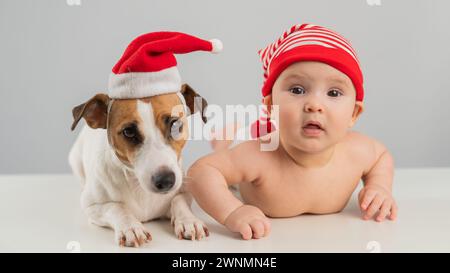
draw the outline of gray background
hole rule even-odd
[[[0,131],[0,173],[62,173],[70,171],[67,161],[68,152],[81,126],[74,132],[69,131],[72,107],[86,100],[98,92],[105,92],[110,71],[128,43],[140,33],[162,30],[172,30],[186,32],[207,39],[220,37],[226,49],[220,54],[196,53],[178,57],[179,67],[183,80],[189,83],[212,104],[259,104],[262,69],[256,51],[275,39],[292,24],[306,22],[323,25],[336,30],[349,39],[358,52],[365,76],[366,110],[355,129],[378,139],[386,144],[395,157],[397,167],[450,167],[450,161],[450,91],[450,21],[449,17],[450,1],[381,0],[381,6],[369,6],[365,0],[320,1],[141,1],[81,0],[81,6],[70,6],[63,0],[32,1],[2,0],[0,4]],[[188,164],[211,149],[206,141],[196,141],[185,150],[185,160]]]

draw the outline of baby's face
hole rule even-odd
[[[279,132],[282,145],[289,145],[306,152],[319,152],[339,142],[346,134],[349,128],[352,127],[363,108],[362,102],[355,101],[356,92],[349,77],[331,66],[318,62],[298,62],[291,65],[282,72],[274,84],[272,91],[271,103],[279,106]],[[320,128],[308,122],[320,123]]]

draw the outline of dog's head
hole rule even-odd
[[[109,143],[119,160],[125,165],[133,170],[141,186],[147,190],[159,193],[166,193],[172,190],[176,190],[182,185],[182,173],[180,165],[180,156],[188,135],[187,121],[186,117],[190,113],[201,110],[202,120],[206,121],[203,112],[207,104],[189,85],[184,84],[180,92],[184,98],[189,111],[186,111],[181,98],[175,93],[166,94],[139,99],[120,99],[112,100],[105,94],[98,94],[86,102],[72,109],[74,120],[71,129],[73,130],[81,118],[84,118],[90,127],[96,129],[106,129]],[[202,105],[195,106],[195,102],[200,101]]]

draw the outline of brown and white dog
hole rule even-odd
[[[111,99],[105,94],[98,94],[86,102],[73,109],[74,121],[72,125],[72,131],[82,117],[88,123],[82,130],[70,152],[69,161],[74,173],[82,179],[81,205],[92,223],[102,226],[110,227],[114,230],[116,242],[122,246],[139,246],[151,240],[151,235],[142,223],[156,218],[165,217],[170,218],[176,235],[179,239],[200,239],[209,235],[208,230],[204,223],[193,215],[190,207],[192,198],[183,188],[183,174],[181,166],[181,154],[188,132],[186,116],[198,109],[194,105],[199,95],[185,83],[180,92],[139,99]],[[201,110],[206,106],[206,101],[201,97]],[[178,115],[173,114],[173,109],[177,109]]]

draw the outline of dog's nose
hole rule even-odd
[[[169,170],[162,170],[152,176],[152,183],[154,188],[156,192],[158,192],[162,193],[167,192],[174,186],[175,182],[175,174],[173,171]]]

